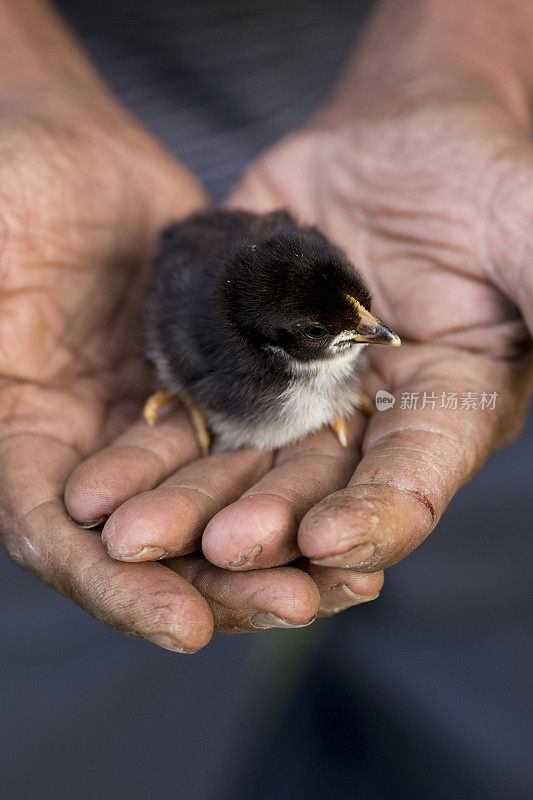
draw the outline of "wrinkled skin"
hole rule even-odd
[[[197,549],[203,529],[203,552],[214,565],[239,571],[278,566],[304,553],[320,590],[341,581],[366,600],[379,590],[381,569],[397,562],[421,543],[435,525],[456,490],[477,471],[492,449],[509,441],[520,430],[532,386],[527,333],[514,301],[532,326],[533,314],[531,259],[532,156],[525,123],[494,99],[464,103],[459,94],[457,100],[411,103],[392,111],[375,104],[372,116],[353,119],[336,127],[316,126],[287,138],[250,168],[230,203],[259,212],[285,206],[303,221],[317,224],[365,273],[375,296],[375,311],[403,337],[403,348],[369,347],[368,392],[385,387],[398,398],[393,410],[375,413],[366,425],[359,414],[351,421],[349,450],[343,452],[327,430],[276,456],[272,469],[263,461],[258,481],[244,474],[248,457],[256,464],[257,454],[217,454],[176,471],[175,460],[164,469],[136,459],[124,460],[124,443],[137,436],[137,427],[77,468],[67,485],[66,502],[73,516],[85,520],[112,513],[102,533],[109,552],[117,559],[140,560],[173,556]],[[441,392],[497,392],[496,409],[440,409]],[[436,407],[407,411],[400,407],[401,392],[436,393]],[[356,602],[337,589],[335,610]],[[327,581],[314,570],[352,566],[353,570],[330,573]],[[376,585],[357,585],[357,575],[376,579]],[[152,439],[151,449],[161,455],[163,448]],[[222,464],[226,480],[216,471]]]
[[[168,649],[191,652],[206,644],[214,630],[252,630],[277,624],[280,617],[288,625],[306,624],[317,613],[324,574],[333,587],[340,571],[316,567],[316,581],[300,569],[289,567],[246,575],[222,571],[198,555],[161,563],[123,564],[107,555],[98,533],[81,530],[69,520],[62,500],[67,477],[80,462],[127,430],[121,454],[127,467],[126,488],[132,494],[166,477],[198,454],[185,414],[178,412],[151,432],[142,422],[131,428],[152,385],[143,363],[137,338],[140,302],[157,233],[164,224],[199,207],[206,201],[197,183],[122,112],[91,112],[89,120],[75,107],[64,122],[29,115],[0,123],[0,259],[2,278],[0,297],[0,460],[2,467],[0,512],[2,542],[13,559],[103,621],[124,633],[147,638]],[[270,456],[243,452],[242,457],[226,456],[231,479],[222,477],[220,465],[213,468],[222,478],[216,505],[231,502],[269,467]],[[94,504],[122,490],[123,472],[114,477],[105,471],[96,474],[90,500]],[[382,576],[353,576],[363,600],[378,593]],[[211,500],[206,509],[195,507],[197,493],[191,491],[188,522],[203,525],[214,512]],[[195,461],[190,469],[203,470],[204,462]],[[157,531],[157,516],[148,528]]]
[[[520,316],[520,310],[533,330],[533,241],[531,209],[533,205],[533,152],[524,122],[495,101],[465,102],[448,97],[445,102],[423,100],[391,113],[383,109],[329,131],[327,125],[289,138],[250,170],[232,201],[262,212],[282,204],[305,220],[315,222],[365,272],[374,295],[376,312],[401,335],[404,345],[400,350],[369,347],[368,392],[384,387],[396,395],[395,409],[373,415],[363,435],[363,456],[346,490],[331,495],[306,515],[297,534],[301,553],[331,565],[355,565],[362,570],[373,570],[395,564],[422,541],[436,523],[456,490],[476,472],[492,449],[509,441],[520,429],[531,390],[529,336]],[[441,392],[464,392],[498,392],[497,409],[439,409]],[[229,512],[209,527],[204,550],[210,558],[223,550],[234,522]],[[401,409],[402,392],[420,392],[419,410]],[[436,408],[422,408],[424,392],[437,395]]]
[[[510,300],[517,302],[531,329],[533,321],[531,218],[532,157],[525,122],[494,101],[466,104],[448,99],[388,110],[375,105],[373,116],[296,133],[251,168],[232,201],[257,212],[284,205],[303,220],[316,223],[365,271],[375,296],[375,309],[405,340],[402,350],[375,347],[369,350],[368,392],[384,387],[394,392],[488,391],[499,393],[496,411],[432,409],[375,413],[367,425],[358,413],[350,423],[350,446],[344,451],[327,430],[273,457],[250,451],[199,458],[186,416],[178,410],[150,430],[138,418],[143,401],[153,387],[140,358],[137,337],[140,299],[157,230],[168,220],[187,213],[205,202],[195,182],[127,118],[77,120],[77,110],[64,125],[44,118],[3,121],[0,130],[0,252],[2,276],[0,327],[0,455],[3,477],[0,500],[2,538],[12,558],[109,625],[174,650],[193,651],[207,643],[213,630],[231,631],[306,624],[318,612],[328,614],[378,595],[383,568],[403,557],[427,536],[455,491],[481,465],[491,448],[508,440],[519,429],[531,388],[527,362],[515,356],[525,331]],[[72,516],[84,523],[111,514],[101,537],[77,528],[66,515],[63,497]],[[301,553],[312,560],[282,567]]]

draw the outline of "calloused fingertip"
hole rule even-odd
[[[133,552],[116,552],[109,547],[108,543],[104,540],[104,544],[110,557],[116,560],[132,563],[135,563],[147,561],[157,561],[169,557],[168,551],[160,547],[148,545],[143,547],[137,551]]]

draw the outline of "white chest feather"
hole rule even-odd
[[[277,449],[327,425],[331,425],[337,416],[347,417],[357,405],[359,382],[356,366],[366,345],[362,344],[343,349],[332,359],[309,362],[298,362],[279,351],[286,360],[293,377],[272,408],[257,408],[258,414],[254,421],[234,418],[207,408],[201,408],[211,429],[223,446],[233,448],[251,446],[266,450]],[[159,379],[167,391],[180,393],[184,388],[178,376],[174,375],[160,346],[152,341],[149,354],[157,366]]]
[[[285,430],[285,437],[290,433],[290,438],[295,439],[332,423],[337,416],[347,416],[356,406],[359,381],[355,368],[364,346],[351,348],[330,361],[319,361],[295,372],[293,379],[281,397],[281,407],[280,422]]]
[[[344,351],[331,360],[301,363],[291,362],[293,378],[278,399],[275,409],[265,409],[262,421],[247,425],[223,418],[217,414],[211,416],[211,423],[221,439],[228,445],[234,447],[250,445],[267,450],[279,448],[327,425],[331,425],[337,416],[345,417],[351,413],[358,403],[359,378],[355,369],[365,345],[359,345]]]

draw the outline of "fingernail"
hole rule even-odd
[[[375,545],[370,542],[366,542],[352,548],[346,552],[318,559],[310,559],[313,564],[321,566],[330,566],[350,568],[355,568],[364,564],[369,561],[374,554],[375,550]]]
[[[108,518],[107,515],[104,515],[99,518],[95,520],[83,522],[78,521],[69,514],[69,519],[78,527],[82,529],[87,529],[87,530],[103,526]]]
[[[252,619],[252,625],[259,629],[282,628],[299,628],[309,626],[316,618],[316,614],[309,620],[303,623],[292,623],[269,612],[262,611],[257,613]]]
[[[146,638],[147,640],[160,647],[171,651],[183,654],[192,654],[196,652],[196,650],[189,650],[182,647],[173,639],[166,634],[153,634]]]
[[[376,599],[379,595],[377,594],[371,597],[359,595],[355,593],[345,584],[337,584],[322,594],[319,610],[320,615],[330,615],[338,613],[354,605],[364,603]]]
[[[108,548],[108,552],[111,557],[117,560],[130,562],[143,561],[158,560],[163,558],[167,555],[167,551],[159,547],[151,546],[146,546],[137,552],[118,553]]]
[[[235,557],[232,561],[228,562],[228,568],[236,568],[252,562],[256,557],[258,555],[261,553],[262,549],[261,545],[257,544],[250,549],[242,553]]]

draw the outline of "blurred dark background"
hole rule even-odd
[[[531,564],[533,560],[533,416],[519,442],[494,456],[482,473],[460,492],[430,540],[389,573],[381,599],[298,631],[273,631],[259,635],[216,637],[203,652],[184,658],[115,634],[0,556],[0,796],[9,800],[92,800],[183,797],[189,800],[325,800],[338,797],[362,800],[479,800],[525,800],[533,795],[532,718]],[[156,3],[137,0],[62,0],[58,4],[121,99],[201,178],[216,201],[221,200],[246,164],[266,146],[305,121],[333,83],[371,3],[352,0],[160,0]]]

